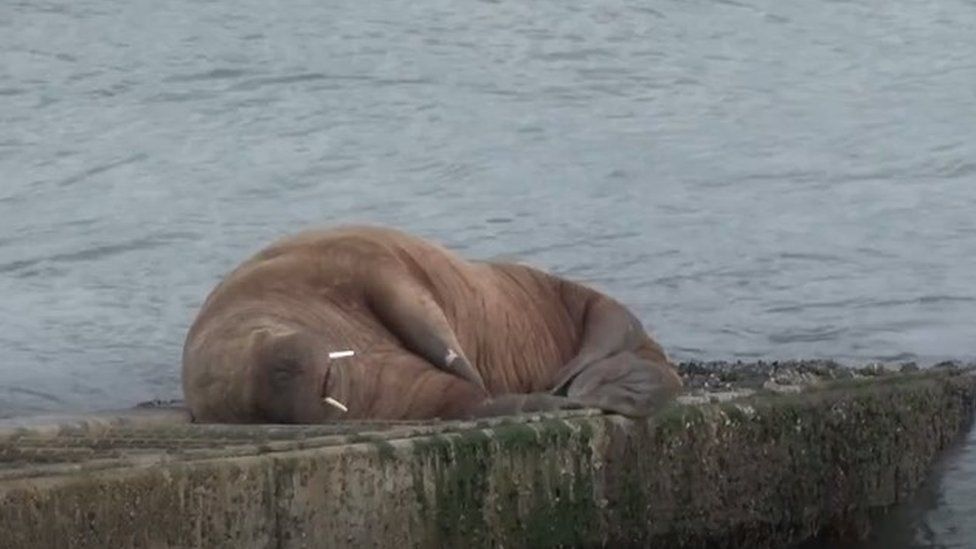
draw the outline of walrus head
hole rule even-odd
[[[345,406],[342,368],[338,367],[323,344],[305,332],[287,327],[264,328],[255,332],[253,343],[256,404],[267,421],[278,423],[319,423],[342,418],[348,411]]]

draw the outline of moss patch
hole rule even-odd
[[[591,450],[592,428],[574,428],[564,420],[551,420],[535,424],[514,423],[497,426],[491,431],[476,430],[432,437],[415,441],[414,493],[422,513],[421,522],[431,523],[429,544],[433,546],[494,546],[513,543],[536,547],[580,545],[592,540],[599,527],[598,509],[595,505]]]
[[[388,441],[378,436],[369,434],[357,434],[349,435],[348,442],[355,444],[366,443],[371,445],[375,448],[382,464],[396,459],[396,451],[393,445]]]

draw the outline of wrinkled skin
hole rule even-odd
[[[183,384],[186,401],[196,422],[318,423],[346,419],[388,419],[469,418],[590,406],[631,416],[646,416],[671,399],[682,383],[661,347],[648,336],[638,320],[618,302],[589,288],[522,265],[466,261],[436,244],[388,228],[353,226],[320,231],[307,231],[278,241],[233,270],[209,295],[187,336],[183,357]],[[353,350],[353,357],[329,358],[329,352]],[[327,396],[346,406],[347,412],[325,402]]]

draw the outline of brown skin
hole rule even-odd
[[[649,337],[637,319],[618,302],[587,287],[522,265],[466,261],[442,247],[392,229],[357,226],[306,232],[276,242],[235,269],[211,292],[188,334],[183,354],[183,385],[187,403],[196,422],[318,423],[343,419],[396,419],[467,418],[589,406],[632,416],[646,416],[671,399],[682,385],[663,349]],[[355,350],[354,357],[329,359],[330,351]],[[349,407],[346,413],[322,401],[328,396]]]

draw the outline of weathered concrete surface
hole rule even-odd
[[[339,547],[550,546],[779,547],[825,531],[849,536],[863,530],[871,513],[904,499],[925,475],[935,454],[968,426],[976,405],[976,378],[972,369],[952,368],[897,374],[836,376],[821,372],[801,383],[783,382],[784,367],[774,366],[762,370],[769,379],[730,395],[690,383],[692,393],[648,422],[588,412],[466,423],[350,424],[330,426],[207,426],[187,424],[178,410],[142,410],[131,416],[76,420],[60,426],[0,424],[0,547]],[[689,381],[701,375],[685,368]]]

